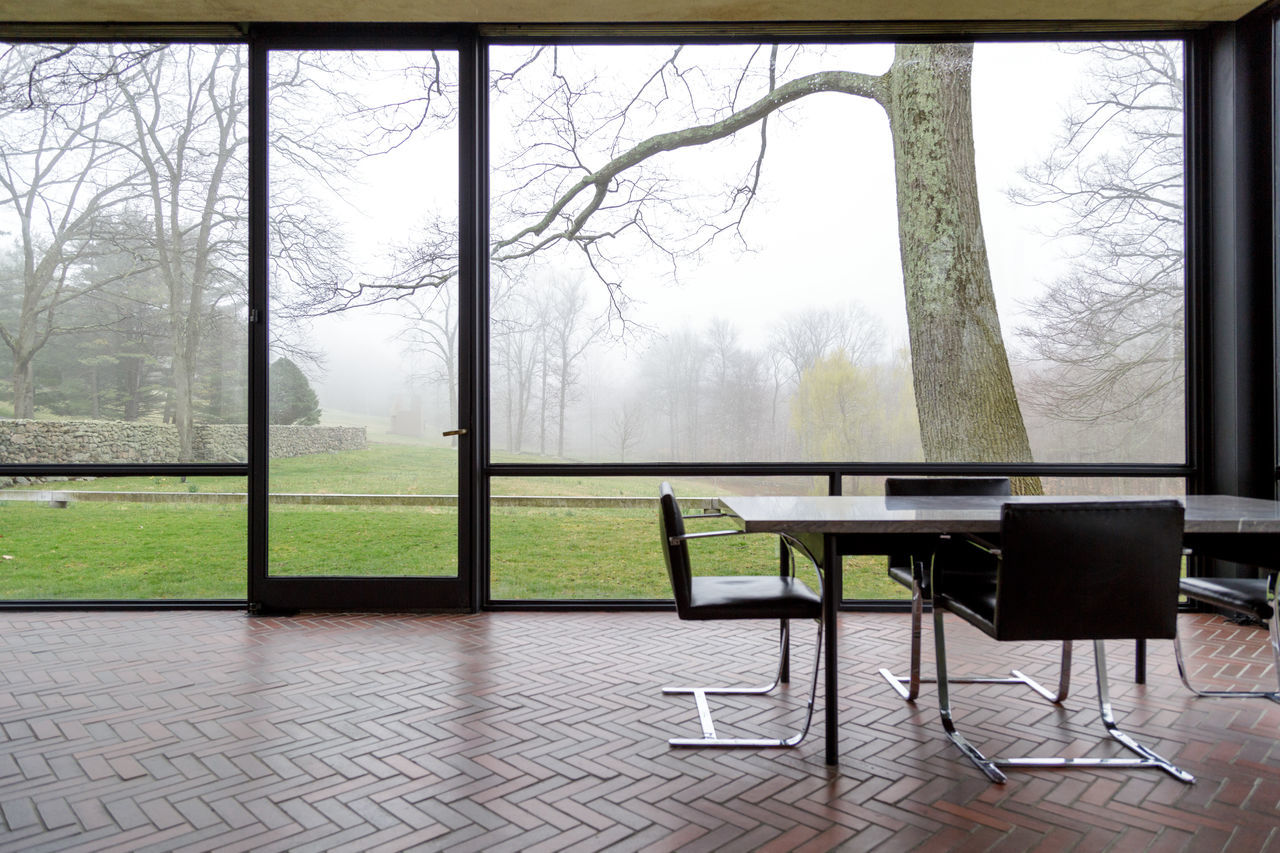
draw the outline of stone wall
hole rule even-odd
[[[170,463],[179,461],[177,429],[173,425],[106,421],[49,421],[0,419],[0,463]],[[274,426],[270,430],[269,453],[274,458],[363,449],[368,445],[364,427]],[[196,425],[193,436],[193,451],[196,462],[236,462],[245,460],[247,452],[247,429],[246,425]]]

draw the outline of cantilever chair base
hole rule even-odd
[[[920,678],[920,668],[923,609],[927,596],[923,554],[889,555],[889,578],[911,591],[911,639],[909,677],[897,677],[887,668],[879,669],[880,673],[904,700],[911,702],[918,698],[921,683],[935,683],[934,679]],[[960,496],[975,495],[1003,497],[1011,495],[1011,481],[1006,477],[944,477],[940,478],[890,477],[885,480],[886,500],[898,497],[929,496]],[[1038,684],[1016,672],[1013,679],[977,679],[965,683],[1024,683],[1052,702],[1061,702],[1067,697],[1070,649],[1064,647],[1064,662],[1057,699]]]
[[[1109,736],[1139,757],[1134,758],[1120,757],[1036,757],[988,758],[964,738],[954,725],[944,683],[940,689],[940,710],[944,728],[949,738],[991,781],[1002,784],[1008,781],[1001,768],[1022,768],[1033,769],[1056,768],[1147,768],[1158,769],[1185,783],[1195,783],[1195,777],[1135,740],[1119,728],[1112,713],[1107,685],[1105,654],[1102,641],[1094,641],[1100,716]]]
[[[920,676],[923,609],[923,594],[920,583],[921,566],[917,565],[913,569],[911,586],[912,592],[912,617],[910,663],[910,675],[898,676],[887,668],[880,668],[878,672],[905,701],[914,702],[919,695],[921,684],[936,684],[936,679]],[[1069,695],[1072,648],[1070,640],[1063,643],[1057,694],[1052,693],[1037,681],[1014,669],[1009,677],[977,677],[951,678],[949,683],[978,684],[1022,684],[1030,688],[1052,703],[1061,704]],[[891,577],[899,578],[891,573]]]
[[[694,748],[789,748],[797,746],[807,734],[811,724],[816,696],[816,686],[821,663],[823,624],[818,621],[817,650],[814,663],[814,677],[811,685],[803,728],[798,732],[786,738],[724,738],[717,736],[711,711],[706,696],[711,695],[764,695],[773,691],[780,683],[789,644],[789,626],[784,622],[780,643],[779,670],[773,681],[767,685],[751,687],[664,687],[662,691],[665,695],[692,694],[695,698],[703,734],[702,738],[671,738],[667,741],[671,747]]]
[[[1266,698],[1280,704],[1280,691],[1256,690],[1205,690],[1197,687],[1191,683],[1183,655],[1180,636],[1176,636],[1174,640],[1175,658],[1180,678],[1187,689],[1197,696],[1207,698]],[[1269,622],[1270,643],[1277,661],[1274,667],[1278,679],[1280,679],[1280,636],[1277,635],[1276,620],[1272,618]]]
[[[1058,691],[1053,693],[1037,681],[1018,670],[1011,670],[1011,677],[971,677],[949,678],[950,684],[1020,684],[1025,685],[1052,703],[1060,704],[1068,698],[1072,652],[1070,642],[1065,642],[1063,648]],[[937,684],[936,678],[897,676],[885,667],[878,672],[905,701],[913,702],[919,696],[919,684]]]
[[[1194,783],[1194,777],[1119,729],[1110,703],[1104,638],[1123,639],[1171,638],[1175,636],[1181,530],[1184,510],[1176,501],[1115,502],[1006,505],[1002,511],[1000,552],[994,593],[982,585],[939,587],[936,564],[934,578],[934,623],[939,711],[945,734],[987,778],[999,784],[1008,780],[1001,768],[1157,768],[1184,783]],[[1108,736],[1137,757],[1038,757],[988,758],[956,729],[949,698],[944,611],[950,611],[997,641],[1093,640],[1099,713]],[[1113,595],[1101,599],[1095,591],[1105,587]]]

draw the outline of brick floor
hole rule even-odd
[[[1113,701],[1122,725],[1200,778],[1189,787],[1153,770],[1014,771],[1007,786],[989,785],[942,736],[930,687],[913,706],[900,700],[874,672],[887,662],[903,669],[907,615],[850,613],[841,616],[843,761],[838,770],[824,766],[820,724],[795,751],[670,751],[664,738],[699,733],[691,697],[661,695],[661,684],[767,680],[773,631],[763,624],[679,623],[671,613],[493,613],[459,616],[322,614],[267,619],[232,612],[0,612],[0,851],[644,850],[1280,850],[1280,705],[1263,700],[1198,700],[1178,683],[1170,642],[1152,643],[1148,685],[1132,684],[1129,643],[1111,647]],[[1022,690],[971,684],[953,689],[958,722],[977,744],[991,752],[1116,753],[1100,736],[1088,648],[1077,648],[1073,695],[1058,709]],[[1228,624],[1216,616],[1181,616],[1195,670],[1205,679],[1254,678],[1275,682],[1261,632]],[[796,682],[782,698],[725,698],[715,704],[724,733],[778,732],[795,723],[812,641],[808,626],[798,626]],[[1020,668],[1054,683],[1055,645],[998,645],[957,624],[949,648],[955,670]]]

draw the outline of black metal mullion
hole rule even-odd
[[[268,55],[266,39],[255,38],[250,41],[249,70],[249,220],[248,241],[249,257],[248,446],[248,550],[247,559],[249,608],[254,611],[260,607],[267,576],[269,488],[268,336],[269,205],[268,192],[269,114]]]
[[[488,155],[487,47],[472,34],[460,46],[459,164],[460,270],[459,293],[459,424],[467,431],[459,443],[459,545],[458,570],[468,593],[468,608],[475,612],[487,600],[489,592],[488,551],[488,483],[484,469],[489,453],[487,296],[488,292]]]
[[[1208,159],[1209,115],[1207,100],[1210,92],[1209,77],[1210,52],[1205,34],[1184,41],[1184,280],[1185,434],[1186,460],[1192,469],[1187,478],[1187,492],[1194,493],[1204,490],[1204,462],[1209,452],[1210,422],[1206,409],[1210,401],[1207,384],[1211,381],[1207,334],[1203,324],[1208,322],[1209,283],[1211,278],[1208,271],[1209,221]]]
[[[491,477],[583,476],[594,477],[637,476],[867,476],[919,475],[981,476],[1004,475],[1015,476],[1185,478],[1191,475],[1192,467],[1186,464],[1128,463],[1103,464],[1089,463],[963,463],[836,462],[715,463],[650,462],[646,463],[490,463],[486,468]]]

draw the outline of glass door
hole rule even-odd
[[[460,570],[460,473],[470,437],[459,429],[459,193],[458,50],[349,50],[272,48],[258,55],[266,58],[266,365],[257,370],[265,379],[266,434],[265,567],[256,570],[250,603],[267,608],[449,609],[471,607],[469,576]]]

